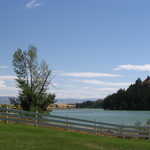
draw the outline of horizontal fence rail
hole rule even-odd
[[[2,108],[0,108],[0,121],[2,121],[6,123],[12,122],[17,123],[30,124],[36,126],[56,127],[84,132],[93,133],[97,135],[110,135],[115,136],[128,138],[132,137],[137,138],[145,138],[150,139],[150,127],[148,126],[139,126],[123,125],[119,125],[110,123],[100,122],[88,120],[74,118],[70,117],[66,117],[55,115],[44,115],[40,113],[30,112],[21,110]]]

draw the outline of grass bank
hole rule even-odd
[[[45,128],[35,128],[30,126],[20,125],[16,125],[8,124],[10,125],[0,124],[0,150],[150,150],[150,141],[148,140],[126,139],[120,139],[118,138],[89,135],[82,134],[78,133],[65,131],[61,131],[57,129]]]

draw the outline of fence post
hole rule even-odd
[[[148,139],[150,139],[150,127],[148,127]]]
[[[95,121],[95,133],[97,136],[97,127],[96,118]]]
[[[66,131],[68,128],[68,117],[66,117]]]
[[[35,116],[35,127],[38,127],[39,115],[38,111],[36,109]]]
[[[119,135],[121,138],[122,134],[122,127],[120,125],[119,130]]]
[[[8,106],[6,106],[6,124],[8,124]]]
[[[21,121],[21,110],[20,112],[18,111],[14,113],[16,114],[14,115],[17,115],[17,117],[15,121],[16,125],[19,121],[20,119]]]

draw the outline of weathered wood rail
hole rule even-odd
[[[131,137],[138,138],[143,138],[150,139],[150,127],[148,126],[139,126],[123,125],[119,125],[110,123],[100,122],[88,120],[74,118],[70,117],[66,117],[54,115],[44,115],[40,113],[30,112],[21,110],[2,108],[0,108],[0,121],[7,123],[11,122],[18,123],[30,124],[36,126],[44,126],[57,127],[67,129],[75,130],[84,132],[93,133],[97,135],[109,135],[127,138]]]

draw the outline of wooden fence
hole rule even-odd
[[[19,110],[3,108],[0,108],[0,121],[3,122],[7,123],[12,122],[17,123],[30,124],[36,126],[58,127],[60,128],[72,130],[76,130],[78,131],[92,133],[98,135],[110,135],[115,136],[128,138],[132,137],[139,138],[143,138],[150,139],[150,127],[148,126],[137,126],[121,125],[113,124],[109,123],[99,122],[81,119],[74,118],[70,117],[66,117],[54,115],[44,115],[39,113],[23,111],[24,110]]]

